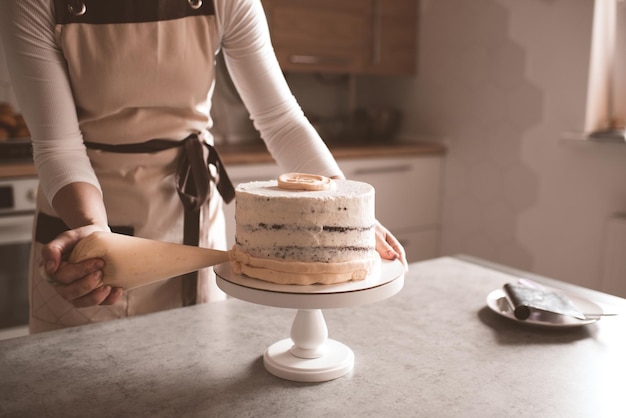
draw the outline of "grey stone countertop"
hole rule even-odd
[[[323,310],[330,337],[346,344],[355,352],[355,367],[348,375],[322,383],[301,383],[280,379],[265,370],[261,356],[268,345],[288,337],[295,310],[257,305],[232,298],[224,302],[194,306],[127,319],[0,341],[0,417],[328,417],[332,416],[417,417],[597,417],[624,416],[623,380],[626,375],[626,315],[610,316],[590,325],[564,329],[531,327],[500,316],[486,306],[486,297],[491,291],[516,278],[519,272],[465,256],[440,258],[412,264],[402,291],[385,300],[361,306]],[[559,285],[576,295],[592,298],[608,308],[624,311],[626,300],[531,275],[536,280]]]

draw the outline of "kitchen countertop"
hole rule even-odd
[[[384,157],[426,155],[443,155],[446,151],[446,147],[438,143],[420,142],[338,142],[328,144],[335,157],[339,159],[358,158]],[[261,141],[251,144],[240,144],[220,145],[216,146],[225,165],[230,165],[268,163],[274,161],[263,143]],[[32,162],[24,160],[14,162],[6,160],[0,163],[0,178],[36,176],[36,171]]]
[[[462,256],[439,258],[412,264],[402,291],[386,300],[352,308],[324,310],[330,338],[346,343],[356,354],[355,368],[348,375],[323,383],[299,383],[280,379],[265,371],[261,355],[268,345],[287,337],[295,311],[258,305],[234,299],[126,319],[0,341],[0,417],[78,417],[188,417],[203,416],[238,417],[317,417],[328,416],[441,417],[511,416],[520,417],[609,417],[623,414],[623,378],[626,372],[626,316],[607,317],[591,325],[568,329],[528,327],[497,315],[486,307],[486,294],[521,275],[538,281],[558,286],[624,312],[626,303],[623,299],[495,265],[477,259]]]
[[[446,150],[445,146],[437,143],[421,142],[351,142],[341,142],[329,143],[328,146],[335,158],[340,159],[405,156],[428,155],[440,155],[444,154]],[[251,144],[243,144],[221,145],[216,146],[225,164],[244,164],[265,163],[274,161],[262,142]]]
[[[23,177],[33,177],[38,176],[34,164],[30,161],[25,161],[21,160],[19,161],[3,161],[0,164],[0,179],[6,178]]]

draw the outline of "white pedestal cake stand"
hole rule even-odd
[[[354,353],[349,347],[328,337],[328,331],[321,309],[332,308],[351,307],[383,300],[394,295],[402,289],[404,282],[404,266],[398,261],[384,261],[366,280],[333,285],[314,285],[308,286],[278,285],[235,274],[227,263],[216,266],[217,284],[225,293],[242,300],[268,306],[298,309],[291,328],[290,338],[279,341],[268,347],[263,356],[265,368],[271,373],[283,379],[302,382],[322,382],[338,378],[350,372],[354,365]]]

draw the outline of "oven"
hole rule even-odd
[[[36,178],[26,177],[0,179],[0,329],[27,326],[29,305],[28,290],[28,279],[30,248],[38,182]]]

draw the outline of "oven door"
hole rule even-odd
[[[23,326],[28,324],[28,311],[29,307],[28,286],[29,259],[32,233],[32,226],[34,214],[16,214],[0,216],[0,329],[5,328]]]

